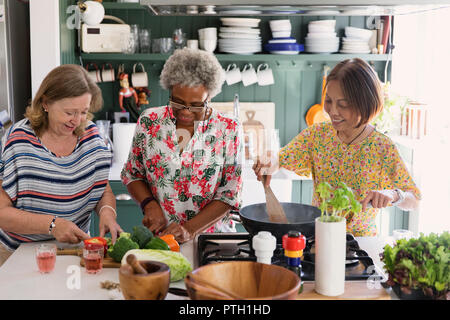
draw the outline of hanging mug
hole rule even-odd
[[[118,79],[122,73],[125,73],[125,69],[124,64],[120,64],[118,67],[117,74],[116,78]]]
[[[132,85],[134,88],[143,87],[147,87],[148,85],[148,77],[146,72],[142,63],[136,63],[133,67],[133,72],[131,77]],[[142,69],[142,71],[140,72],[136,72],[136,66],[139,65],[140,65]]]
[[[103,82],[108,82],[115,81],[115,78],[114,69],[110,63],[108,63],[102,65],[101,77]],[[105,65],[110,67],[108,68],[110,69],[105,69]]]
[[[228,65],[225,74],[227,76],[225,76],[227,84],[228,85],[232,85],[241,81],[241,73],[239,69],[236,64],[233,63]]]
[[[241,73],[242,81],[244,86],[248,86],[258,82],[258,80],[255,69],[254,69],[252,64],[250,63],[249,63],[245,65]]]
[[[96,64],[94,63],[89,63],[86,65],[86,69],[88,73],[88,75],[93,81],[97,83],[102,82],[100,72]],[[94,66],[95,68],[95,70],[89,70],[90,66]]]
[[[260,64],[257,69],[257,73],[258,83],[261,86],[271,85],[274,84],[274,80],[273,73],[271,69],[267,63],[263,64]]]

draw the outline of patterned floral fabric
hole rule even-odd
[[[399,189],[412,192],[419,200],[421,195],[401,158],[395,145],[390,138],[376,131],[360,143],[348,146],[340,141],[335,130],[330,122],[312,125],[301,132],[289,143],[281,149],[279,156],[280,166],[304,176],[312,175],[314,187],[323,182],[329,182],[333,188],[341,181],[346,183],[354,192],[357,199],[361,202],[371,190]],[[347,232],[351,233],[356,236],[375,236],[377,232],[375,219],[380,209],[371,208],[357,215],[348,215],[347,220]],[[318,193],[314,191],[312,205],[319,206]]]
[[[238,121],[224,116],[214,110],[208,119],[199,123],[191,139],[185,136],[185,132],[176,129],[175,118],[170,107],[166,106],[157,108],[150,108],[143,112],[138,120],[129,156],[121,173],[122,180],[125,185],[136,180],[143,180],[148,183],[153,194],[158,201],[169,222],[176,222],[182,224],[199,213],[201,209],[215,199],[226,203],[238,210],[241,206],[242,175],[242,146],[239,133],[241,129]],[[235,230],[233,221],[226,217],[205,231],[210,232],[223,232]],[[178,134],[189,140],[180,155],[180,146],[178,142]]]

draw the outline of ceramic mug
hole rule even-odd
[[[110,63],[106,64],[103,64],[102,66],[101,77],[103,82],[108,82],[115,81],[115,78],[114,69]],[[110,69],[105,69],[105,65],[110,67],[108,68]]]
[[[242,81],[244,86],[248,86],[258,82],[258,78],[256,72],[251,63],[249,63],[245,65],[241,73]]]
[[[236,64],[233,63],[228,65],[226,71],[226,79],[227,85],[232,85],[241,81],[242,80],[241,73],[239,69]]]
[[[133,87],[136,88],[143,87],[147,87],[148,85],[148,77],[146,72],[142,63],[135,63],[133,67],[133,72],[131,76],[132,84]],[[142,72],[136,72],[136,66],[139,65],[140,65],[142,69]]]
[[[191,49],[197,50],[199,49],[199,45],[198,40],[194,39],[189,39],[191,40],[187,40],[187,47]]]
[[[261,86],[271,85],[274,84],[273,72],[267,63],[263,64],[260,64],[257,69],[257,73],[258,83]]]
[[[97,83],[102,82],[101,77],[100,71],[95,63],[89,63],[86,65],[86,69],[90,78],[95,82]],[[95,67],[95,70],[89,70],[90,65]]]

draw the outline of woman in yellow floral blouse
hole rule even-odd
[[[270,161],[257,161],[253,168],[260,181],[263,174],[272,173],[274,168],[280,166],[301,175],[307,176],[312,175],[315,187],[322,182],[328,182],[333,187],[337,187],[339,182],[345,182],[354,192],[356,197],[362,204],[363,208],[360,213],[347,218],[347,231],[356,236],[375,236],[377,232],[375,218],[380,209],[390,205],[394,205],[404,210],[411,210],[417,207],[420,197],[420,193],[401,158],[395,145],[390,138],[379,132],[369,123],[382,109],[383,98],[381,85],[375,72],[366,62],[360,59],[350,59],[341,62],[333,69],[327,79],[327,91],[325,99],[324,108],[330,117],[331,122],[326,122],[313,125],[304,130],[299,134],[280,151],[278,159]],[[312,205],[319,205],[317,192],[314,192]],[[270,184],[270,174],[265,183]]]

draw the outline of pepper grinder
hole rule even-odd
[[[271,264],[271,259],[273,255],[273,251],[275,250],[276,246],[276,239],[270,232],[266,231],[261,231],[253,237],[252,242],[252,246],[255,251],[256,258],[259,263]]]
[[[301,262],[301,258],[303,255],[303,250],[306,245],[306,239],[304,235],[297,231],[290,231],[282,237],[282,245],[284,249],[284,253],[286,260],[287,268],[295,273],[301,278],[302,269]]]

